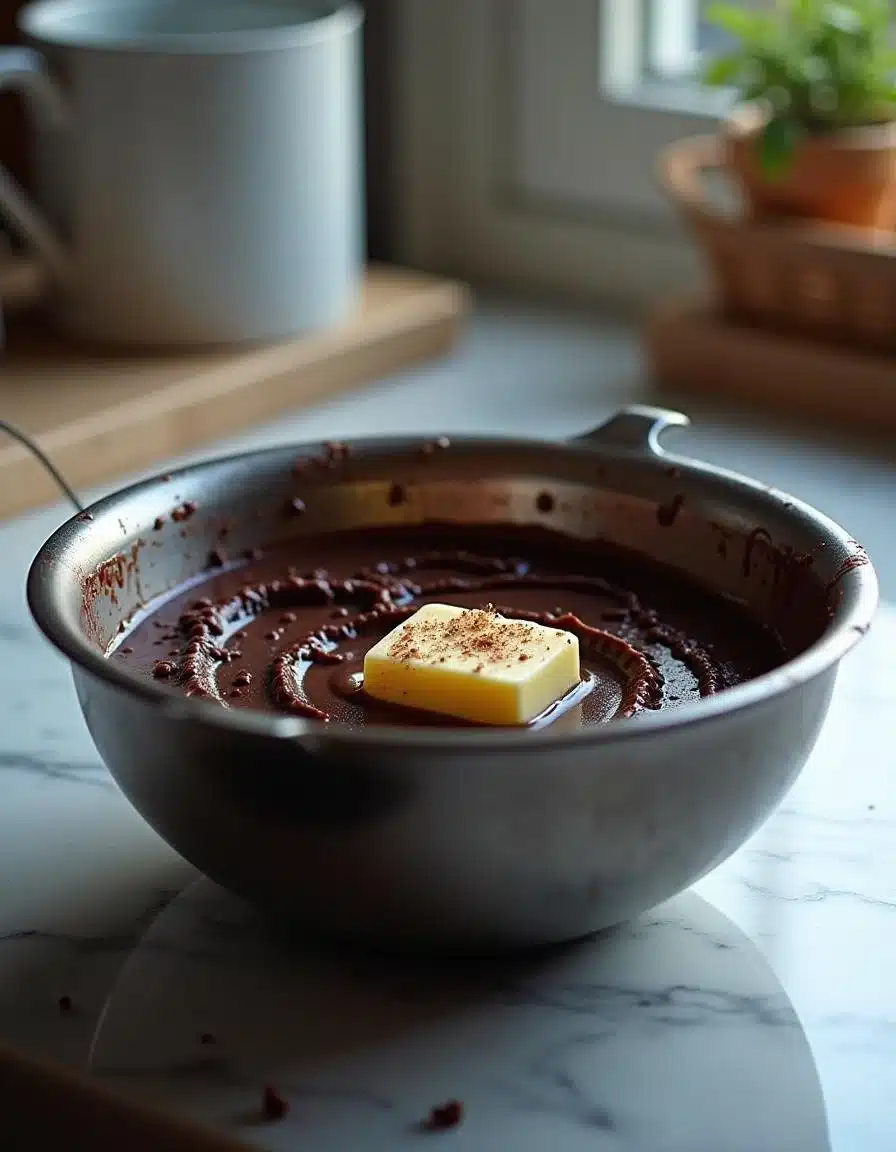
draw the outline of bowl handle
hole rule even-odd
[[[622,409],[599,427],[572,438],[569,443],[586,446],[622,448],[637,452],[661,456],[664,452],[660,444],[660,436],[668,427],[687,427],[690,423],[689,418],[681,412],[642,405],[633,405]]]

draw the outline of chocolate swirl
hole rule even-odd
[[[602,704],[587,702],[582,713],[593,722],[654,710],[680,699],[682,675],[693,685],[690,696],[713,694],[732,681],[731,671],[711,650],[665,622],[632,591],[600,576],[538,570],[525,558],[486,555],[462,550],[431,550],[358,567],[352,576],[340,579],[324,568],[302,573],[290,567],[278,577],[240,583],[225,596],[202,596],[184,603],[174,624],[154,623],[164,631],[154,644],[172,643],[171,649],[151,667],[154,676],[180,688],[187,695],[210,699],[225,707],[260,707],[325,721],[347,708],[353,713],[343,722],[433,723],[433,719],[410,716],[365,698],[360,672],[365,651],[424,603],[437,600],[482,607],[492,603],[502,616],[564,628],[578,637],[584,677],[575,699],[592,696]],[[576,600],[576,611],[563,606],[563,600]],[[676,684],[670,684],[670,668],[677,676]],[[148,629],[147,621],[133,635]]]

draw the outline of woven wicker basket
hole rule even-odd
[[[794,221],[729,218],[714,207],[709,197],[707,173],[725,168],[723,144],[717,136],[687,138],[665,149],[659,160],[659,181],[691,226],[710,263],[723,307],[731,316],[872,348],[896,351],[896,235],[888,231]]]

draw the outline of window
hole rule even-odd
[[[695,0],[584,0],[524,0],[518,7],[521,20],[518,83],[521,106],[518,179],[531,196],[554,201],[590,205],[620,219],[664,214],[665,208],[651,178],[657,152],[675,138],[708,129],[707,118],[725,109],[725,96],[701,88],[694,77],[698,60],[715,39],[703,16],[707,4]]]
[[[658,151],[677,137],[713,130],[713,119],[725,106],[723,95],[702,91],[694,76],[701,54],[718,44],[706,20],[704,0],[451,0],[402,0],[404,25],[403,92],[400,100],[407,151],[406,253],[412,260],[453,271],[639,302],[696,273],[697,262],[653,176]]]
[[[648,0],[644,17],[645,37],[644,73],[647,79],[670,81],[693,80],[701,57],[723,48],[725,44],[724,36],[705,18],[713,0]],[[617,13],[623,9],[617,6]]]

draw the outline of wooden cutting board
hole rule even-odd
[[[819,426],[852,429],[881,436],[896,435],[896,357],[737,322],[727,317],[711,299],[695,298],[667,302],[652,315],[645,333],[651,376],[659,389],[788,415]]]
[[[0,1113],[2,1117],[2,1147],[10,1152],[35,1152],[52,1149],[63,1152],[250,1152],[249,1144],[206,1129],[117,1095],[73,1071],[40,1061],[0,1046]]]
[[[373,267],[368,270],[359,310],[339,326],[281,344],[195,352],[116,353],[79,345],[30,320],[10,320],[7,352],[0,359],[0,416],[35,438],[76,489],[83,489],[189,451],[290,410],[320,402],[362,382],[384,376],[447,351],[455,341],[469,309],[469,294],[461,284],[395,268]],[[0,518],[58,499],[59,493],[50,479],[19,444],[0,442]]]

